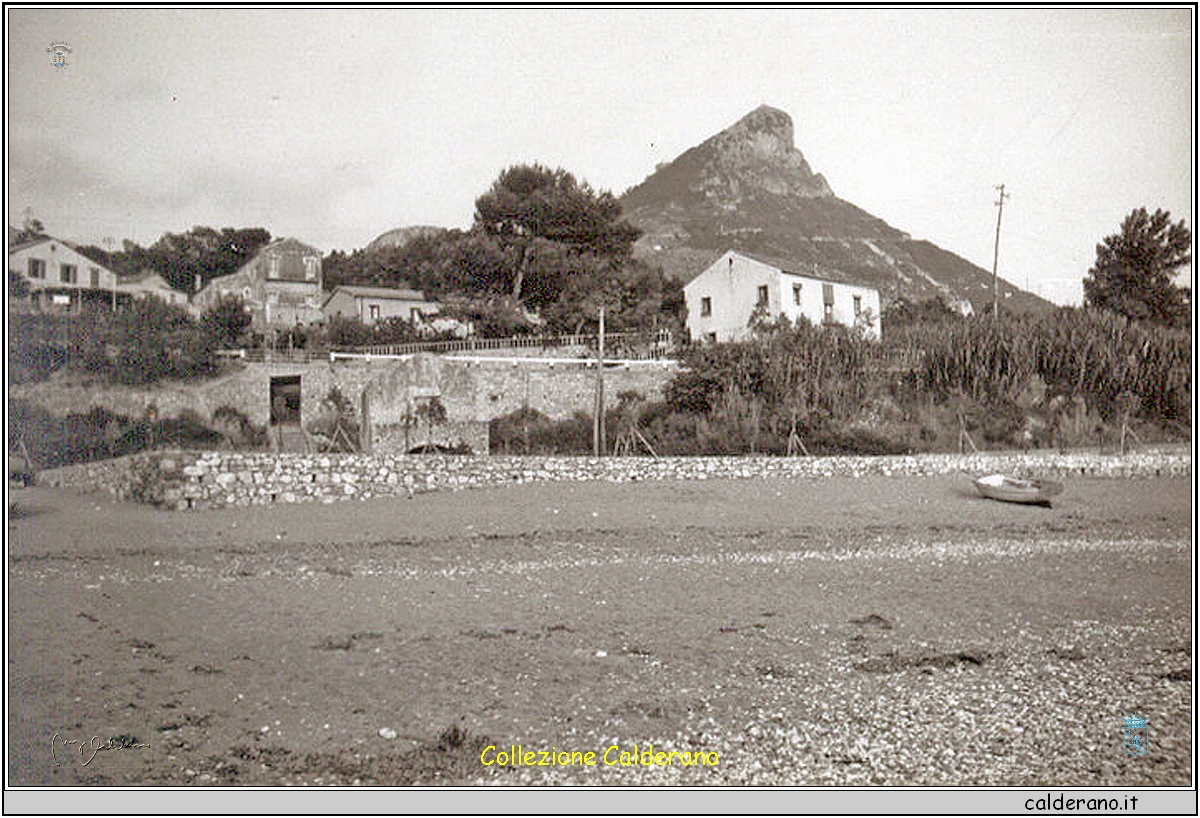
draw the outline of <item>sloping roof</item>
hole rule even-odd
[[[426,301],[423,292],[409,289],[354,285],[340,285],[332,291],[331,296],[336,292],[341,291],[355,297],[363,297],[415,301]]]
[[[319,256],[323,255],[319,249],[313,246],[300,241],[292,237],[281,237],[273,240],[259,248],[254,257],[267,251],[283,247],[285,245],[293,245],[302,250],[307,251]]]
[[[782,273],[830,282],[873,288],[869,285],[860,283],[851,279],[840,271],[825,267],[819,267],[815,264],[795,262],[773,257],[749,253],[739,250],[731,250],[733,253],[777,269]]]
[[[43,235],[28,238],[21,242],[9,245],[9,253],[19,251],[36,245],[54,240],[52,237]],[[66,242],[58,242],[69,247]]]
[[[126,276],[120,276],[118,286],[129,286],[140,285],[162,289],[176,289],[170,286],[160,274],[152,270],[144,270],[138,273]],[[185,295],[184,291],[175,290]]]

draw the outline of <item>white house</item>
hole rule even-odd
[[[359,319],[363,324],[374,324],[397,316],[414,324],[422,324],[426,317],[433,316],[438,312],[439,304],[425,300],[423,292],[407,289],[352,285],[339,285],[327,296],[322,306],[323,313],[328,318],[337,315]]]
[[[741,340],[749,335],[748,323],[756,308],[764,304],[767,318],[776,318],[781,314],[794,321],[803,316],[818,324],[833,323],[862,328],[877,341],[881,336],[880,323],[881,300],[878,290],[870,287],[842,282],[821,275],[813,265],[786,265],[753,257],[730,249],[683,288],[688,311],[688,328],[692,340],[723,341]]]
[[[150,270],[146,270],[138,274],[121,278],[118,284],[118,293],[133,299],[142,299],[148,297],[156,297],[168,303],[189,309],[189,299],[187,294],[169,286],[160,275]]]
[[[30,302],[38,309],[48,312],[79,312],[85,302],[111,307],[118,289],[118,278],[115,273],[78,252],[61,240],[48,236],[35,236],[9,247],[8,268],[22,279],[28,288]]]

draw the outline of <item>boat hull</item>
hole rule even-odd
[[[1016,478],[1008,475],[996,474],[980,478],[975,481],[976,488],[982,496],[999,501],[1014,503],[1049,506],[1053,498],[1062,492],[1063,485],[1052,480]]]

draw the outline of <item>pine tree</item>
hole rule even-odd
[[[1182,220],[1172,225],[1169,212],[1159,209],[1152,215],[1144,208],[1138,208],[1125,217],[1119,233],[1107,237],[1097,247],[1097,258],[1084,281],[1085,304],[1115,312],[1130,318],[1169,326],[1186,327],[1190,321],[1190,288],[1177,285],[1173,279],[1174,272],[1191,263],[1191,232]]]

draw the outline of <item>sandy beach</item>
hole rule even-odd
[[[966,477],[857,477],[524,485],[327,504],[175,513],[57,489],[16,490],[9,520],[9,784],[17,786],[474,785],[904,785],[1189,786],[1191,757],[1191,479],[1073,479],[1052,509],[1005,504],[978,498]],[[1146,718],[1150,749],[1142,756],[1123,751],[1123,718]]]

